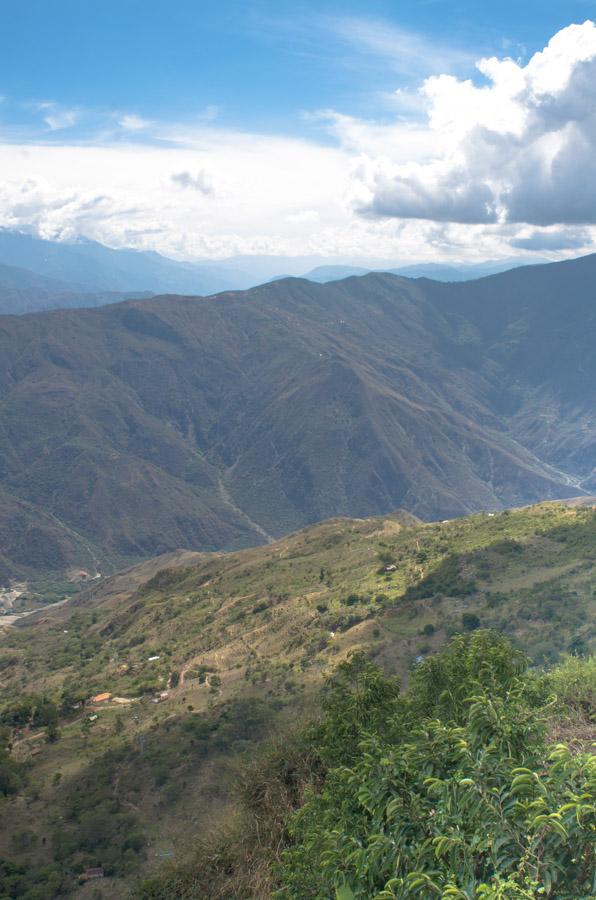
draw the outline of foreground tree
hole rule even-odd
[[[527,672],[527,660],[502,637],[484,630],[456,638],[443,653],[424,662],[415,671],[408,696],[397,698],[396,684],[360,656],[343,665],[329,688],[326,715],[317,734],[321,758],[331,764],[321,791],[313,791],[290,823],[290,847],[284,852],[279,874],[284,886],[276,896],[282,900],[328,900],[331,896],[346,900],[400,900],[440,898],[498,900],[542,897],[560,900],[578,900],[596,895],[596,758],[588,752],[573,754],[566,745],[548,746],[545,735],[546,718],[554,702],[549,679]]]

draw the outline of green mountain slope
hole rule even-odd
[[[249,546],[334,515],[368,516],[402,507],[427,520],[574,494],[592,487],[595,458],[593,302],[596,256],[572,262],[526,268],[467,284],[446,284],[374,274],[325,285],[292,279],[207,299],[163,297],[87,310],[63,311],[0,320],[0,485],[7,495],[50,513],[118,564],[184,546],[204,550]]]
[[[429,657],[455,632],[490,626],[506,633],[538,662],[553,661],[560,652],[593,650],[596,634],[596,514],[590,505],[565,506],[556,503],[494,515],[478,515],[443,523],[421,524],[404,513],[378,519],[334,520],[306,529],[267,546],[228,554],[180,553],[143,564],[86,589],[63,606],[42,612],[5,631],[0,644],[0,676],[3,692],[0,726],[12,741],[12,757],[36,783],[35,794],[19,792],[0,807],[4,837],[0,854],[34,870],[45,863],[61,873],[67,887],[85,866],[106,865],[106,890],[124,891],[124,881],[164,864],[172,850],[181,861],[208,827],[233,815],[229,794],[237,763],[252,753],[272,731],[283,729],[315,708],[322,679],[352,650],[361,649],[385,669],[406,679],[417,658]],[[78,701],[104,691],[127,702],[96,703],[96,710],[72,709]],[[55,709],[58,739],[45,742]],[[151,699],[165,689],[169,696],[158,704]],[[16,845],[7,835],[20,834]]]

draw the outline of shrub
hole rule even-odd
[[[548,747],[534,678],[526,674],[527,659],[501,637],[484,631],[457,637],[445,651],[416,668],[407,698],[397,696],[394,682],[360,656],[341,666],[331,683],[325,718],[317,734],[319,755],[329,766],[322,789],[310,791],[302,808],[289,819],[290,842],[277,869],[282,885],[274,895],[279,900],[326,900],[333,897],[349,900],[404,900],[477,897],[486,900],[522,900],[542,896],[565,900],[592,896],[596,785],[596,758],[587,754],[573,755],[566,746]]]
[[[467,631],[471,631],[476,629],[480,627],[480,621],[479,617],[475,614],[471,613],[462,613],[462,625]]]
[[[548,683],[556,695],[561,711],[579,711],[589,719],[596,720],[596,656],[584,660],[577,657],[567,657],[563,662],[552,670],[547,677]]]

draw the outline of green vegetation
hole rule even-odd
[[[15,794],[24,786],[25,778],[23,769],[24,767],[11,757],[8,746],[0,746],[0,796],[8,797]]]
[[[526,659],[499,636],[478,631],[471,639],[456,638],[443,653],[421,664],[415,671],[407,696],[400,699],[397,685],[360,657],[342,665],[332,684],[325,717],[313,740],[320,756],[328,768],[322,790],[311,789],[302,808],[290,820],[290,838],[279,868],[279,900],[325,900],[331,896],[381,900],[408,900],[412,898],[532,898],[538,896],[571,900],[595,895],[596,887],[596,757],[586,752],[573,755],[566,745],[550,746],[545,739],[548,703],[545,689],[550,685],[571,688],[569,666],[540,681],[525,672]],[[574,672],[579,673],[585,665],[575,661]],[[591,696],[591,711],[595,712],[595,693]]]
[[[417,666],[405,695],[396,678],[387,676],[360,652],[341,663],[326,684],[322,716],[303,730],[293,731],[244,770],[236,788],[244,815],[225,831],[203,841],[194,862],[145,880],[135,893],[139,900],[266,897],[282,900],[427,900],[438,899],[530,900],[540,896],[554,900],[578,900],[594,896],[596,884],[596,762],[594,736],[572,747],[552,739],[552,729],[565,723],[575,734],[596,715],[593,660],[574,660],[543,674],[528,669],[528,659],[500,635],[478,629],[473,635],[455,637],[444,651]],[[562,699],[583,672],[591,685],[580,719],[574,710],[562,713]]]
[[[61,896],[65,884],[65,879],[60,867],[56,865],[45,866],[33,869],[24,865],[18,865],[5,860],[0,860],[0,889],[2,898],[18,898],[24,900],[46,900],[50,897]]]
[[[317,717],[324,680],[354,653],[350,677],[358,660],[364,674],[373,663],[380,704],[368,703],[370,734],[384,733],[384,716],[413,716],[414,693],[400,694],[396,683],[417,685],[418,721],[431,715],[444,729],[467,728],[465,696],[457,697],[446,683],[442,649],[457,632],[474,642],[490,627],[527,652],[535,664],[554,669],[548,686],[534,674],[514,676],[535,687],[536,699],[521,699],[538,717],[550,694],[559,696],[558,705],[547,708],[547,735],[535,739],[584,749],[593,734],[593,653],[595,633],[596,515],[592,509],[546,504],[533,508],[426,525],[399,514],[381,519],[333,520],[304,530],[271,545],[230,554],[180,554],[164,572],[157,563],[145,563],[89,589],[28,625],[6,630],[0,638],[0,725],[6,750],[0,762],[6,797],[0,796],[0,859],[10,860],[22,896],[58,871],[66,895],[85,866],[104,865],[107,878],[93,889],[124,893],[139,877],[175,863],[175,877],[195,885],[195,896],[208,896],[191,860],[198,844],[215,863],[201,863],[206,883],[226,886],[212,897],[270,898],[280,860],[260,851],[249,822],[257,820],[262,846],[284,848],[292,811],[302,807],[306,790],[318,797],[330,772],[345,767],[348,749],[357,759],[362,733],[353,731],[342,705],[350,696],[338,673],[327,694],[336,694],[327,738],[298,728],[299,736],[287,737],[288,725]],[[420,672],[435,673],[432,692],[424,699]],[[469,686],[476,673],[463,667],[450,679]],[[244,820],[234,786],[241,780],[248,811]],[[223,862],[239,886],[238,896],[220,875]],[[280,744],[266,753],[262,747],[277,732]],[[92,695],[111,692],[109,702],[89,703]],[[243,773],[249,758],[259,759],[248,780]],[[239,817],[247,837],[241,842],[235,830]],[[448,687],[446,707],[435,705]],[[457,718],[452,724],[449,710],[457,703]],[[330,734],[338,736],[335,759]]]
[[[14,804],[27,786],[52,806],[40,821],[9,829],[12,836],[7,860],[0,862],[0,896],[41,900],[54,895],[70,895],[76,887],[78,875],[88,867],[101,865],[109,882],[133,875],[148,861],[147,822],[150,815],[158,816],[160,822],[177,817],[186,793],[191,789],[192,803],[224,804],[231,777],[230,767],[249,757],[272,728],[277,712],[275,705],[251,698],[227,704],[211,712],[172,717],[159,725],[152,719],[148,729],[139,728],[136,735],[126,728],[121,717],[115,716],[109,733],[102,729],[101,740],[93,732],[100,727],[85,717],[78,735],[72,725],[63,739],[78,746],[83,765],[72,774],[72,765],[62,753],[61,762],[70,772],[54,771],[51,778],[34,766],[16,762],[8,753],[0,753],[0,792],[15,802],[3,811],[12,816],[17,810]],[[204,776],[216,760],[221,778],[213,784]],[[13,865],[14,857],[28,859],[28,864]],[[90,742],[97,741],[97,752],[90,753]],[[53,753],[60,757],[61,737]],[[30,778],[35,774],[36,784]]]
[[[596,721],[596,655],[585,659],[576,656],[566,658],[550,675],[550,684],[557,697],[559,708],[561,714],[577,713],[585,716],[588,720]]]

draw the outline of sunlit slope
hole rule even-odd
[[[1,714],[6,722],[23,720],[22,705],[30,700],[42,719],[14,732],[12,754],[31,781],[0,808],[0,857],[6,856],[47,887],[52,877],[74,890],[79,871],[101,862],[109,875],[103,887],[117,896],[142,871],[152,871],[172,856],[183,859],[206,829],[232,815],[228,797],[238,762],[254,754],[265,738],[313,711],[324,676],[352,650],[362,648],[389,672],[397,672],[406,680],[415,661],[441,647],[451,633],[489,625],[507,633],[539,662],[550,661],[560,652],[593,649],[595,636],[596,512],[584,501],[573,507],[555,504],[424,525],[404,513],[374,519],[336,519],[312,526],[269,545],[228,554],[173,553],[142,564],[88,588],[60,608],[49,609],[4,632],[0,642]],[[58,710],[58,738],[48,744],[44,710],[49,702]],[[108,701],[73,710],[78,702],[104,691],[113,695]]]
[[[386,652],[403,670],[427,643],[433,647],[452,631],[463,628],[462,615],[475,615],[483,626],[495,626],[522,642],[539,661],[594,640],[593,624],[596,548],[596,516],[590,506],[545,505],[492,515],[483,514],[439,523],[421,524],[407,514],[360,520],[336,519],[308,528],[270,545],[229,554],[179,554],[143,564],[83,592],[60,609],[39,614],[5,639],[18,649],[18,658],[7,674],[8,681],[43,677],[53,686],[72,673],[91,691],[107,689],[133,695],[146,683],[155,684],[174,670],[184,675],[196,665],[214,669],[231,692],[239,679],[270,681],[275,666],[298,682],[310,680],[347,647],[365,644],[379,657]],[[425,625],[432,626],[433,634],[420,637]]]

